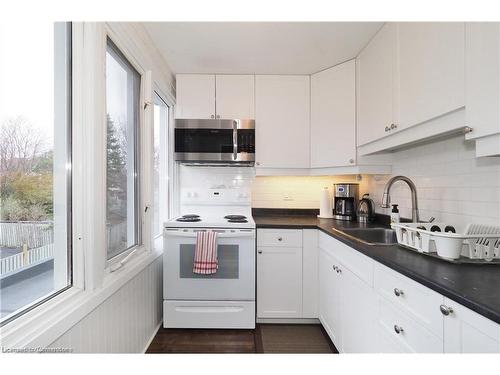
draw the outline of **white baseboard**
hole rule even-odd
[[[320,324],[320,323],[319,319],[315,318],[257,318],[256,321],[257,323],[280,324]]]
[[[150,345],[154,339],[158,331],[162,325],[163,323],[163,319],[161,319],[159,323],[155,328],[154,331],[151,336],[148,340],[144,348],[141,353],[144,354],[145,354]]]

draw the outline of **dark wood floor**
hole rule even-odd
[[[321,325],[260,324],[253,330],[217,329],[168,329],[160,328],[148,349],[146,353],[339,353],[336,349]]]

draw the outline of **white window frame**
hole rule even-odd
[[[111,272],[110,264],[106,262],[106,211],[105,207],[106,187],[106,134],[105,73],[106,42],[108,35],[141,75],[141,103],[150,104],[153,91],[152,71],[142,69],[139,60],[158,75],[153,88],[171,105],[170,142],[173,142],[173,118],[175,107],[174,87],[171,74],[162,70],[164,64],[155,62],[148,54],[150,48],[137,38],[144,31],[134,30],[134,35],[129,35],[129,31],[134,28],[133,24],[92,22],[72,22],[72,29],[72,198],[73,220],[72,236],[73,242],[72,265],[73,286],[46,302],[0,328],[1,344],[6,347],[43,347],[50,344],[113,294],[162,254],[161,250],[152,247],[152,209],[142,213],[143,245],[118,272]],[[152,137],[153,123],[152,106],[148,104],[141,114],[141,131],[146,132],[141,138],[141,159],[143,174],[141,180],[142,207],[151,206],[152,192],[146,193],[151,186],[148,179],[152,172]],[[172,181],[171,198],[178,192],[178,169],[173,160],[173,143],[170,148],[172,168]],[[170,211],[176,213],[175,201],[171,200]]]
[[[152,113],[153,109],[151,105],[152,90],[151,79],[151,72],[144,69],[134,56],[130,53],[122,38],[117,35],[107,22],[104,26],[104,44],[106,49],[108,38],[109,38],[131,65],[140,75],[140,97],[139,101],[140,105],[139,128],[137,133],[139,140],[137,153],[138,159],[137,169],[139,172],[138,191],[136,191],[138,204],[137,210],[139,230],[138,244],[131,247],[110,259],[107,259],[107,240],[104,249],[105,265],[104,267],[106,276],[119,269],[134,256],[152,251],[151,250],[151,230],[152,210],[150,210],[152,198],[151,184],[146,183],[151,175],[152,161],[145,151],[150,148],[150,140],[152,135],[153,119]],[[106,199],[106,191],[104,191],[104,207]],[[106,166],[104,162],[104,168],[106,171]],[[104,58],[104,67],[106,62]]]
[[[133,203],[134,207],[134,216],[133,228],[135,240],[135,244],[131,245],[114,256],[108,259],[108,255],[106,251],[107,264],[113,264],[115,259],[122,259],[142,245],[144,236],[142,229],[143,225],[140,214],[141,210],[141,199],[142,193],[141,184],[142,176],[141,153],[143,132],[141,130],[144,124],[144,118],[142,105],[144,102],[144,84],[145,74],[141,74],[130,62],[127,56],[125,56],[114,40],[108,37],[106,41],[106,55],[111,49],[116,56],[112,58],[124,58],[139,75],[140,84],[139,93],[138,104],[139,118],[138,129],[134,129],[134,136],[132,144],[128,144],[127,147],[129,150],[133,149],[134,169],[133,173],[135,175],[133,183],[134,187]],[[127,237],[130,232],[129,212],[127,214]],[[131,182],[127,179],[127,185]],[[126,192],[130,192],[129,187]],[[127,196],[127,201],[131,197]],[[106,245],[106,250],[109,250]]]
[[[73,287],[73,274],[74,262],[73,258],[72,221],[73,200],[72,195],[73,182],[71,169],[73,144],[72,134],[73,128],[73,66],[72,62],[73,46],[73,32],[71,23],[65,22],[61,22],[53,24],[53,39],[60,37],[56,34],[56,28],[66,28],[63,41],[65,45],[64,54],[64,69],[72,69],[65,71],[64,87],[67,91],[54,98],[56,104],[57,100],[64,99],[64,105],[57,104],[54,120],[54,126],[63,125],[64,130],[58,134],[62,137],[54,137],[53,150],[54,157],[53,166],[53,191],[54,215],[53,222],[55,231],[64,232],[65,236],[57,236],[54,232],[54,286],[50,292],[30,302],[3,318],[0,327],[6,326],[27,314],[32,310],[36,309],[69,290]],[[59,201],[64,200],[63,210],[56,205],[56,195]],[[62,67],[54,65],[53,69],[58,69]],[[58,93],[55,89],[54,96]],[[53,64],[57,64],[56,59]],[[61,153],[61,148],[65,150]]]
[[[174,151],[174,113],[175,99],[173,99],[171,95],[165,95],[156,83],[153,83],[153,95],[157,95],[168,107],[168,128],[167,130],[168,134],[167,138],[168,146],[168,152],[167,159],[168,157],[167,167],[168,183],[167,181],[168,198],[166,218],[167,220],[173,217],[175,211],[173,205],[176,187],[175,184],[176,180],[174,171],[175,169],[174,154],[173,149]],[[159,238],[162,238],[162,233],[155,233],[156,229],[152,229],[153,235],[153,241],[157,242]],[[153,148],[151,151],[154,155],[154,141],[153,144]],[[153,198],[152,204],[156,206],[156,203]],[[154,129],[154,123],[153,125],[153,131]],[[154,174],[154,169],[152,171]]]

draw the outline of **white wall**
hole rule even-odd
[[[158,328],[162,320],[162,257],[159,257],[125,285],[52,343],[48,347],[55,348],[67,348],[76,353],[139,353],[144,351]]]
[[[492,158],[475,158],[475,142],[465,142],[463,136],[457,136],[452,138],[418,146],[405,150],[394,152],[392,175],[405,175],[412,179],[417,187],[418,199],[421,219],[426,220],[431,216],[435,216],[436,220],[462,224],[473,222],[500,224],[500,157]],[[381,201],[385,184],[390,176],[378,176],[364,176],[363,192],[368,191],[376,204],[377,212],[389,213],[389,210],[380,208]],[[391,190],[391,201],[400,205],[401,216],[411,218],[411,198],[409,190],[406,184],[398,181]]]

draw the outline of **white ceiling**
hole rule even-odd
[[[367,22],[147,22],[143,24],[174,73],[280,74],[308,74],[313,73],[355,57],[381,27],[383,23]]]

